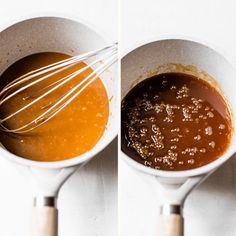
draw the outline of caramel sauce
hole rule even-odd
[[[181,73],[164,73],[147,79],[139,83],[131,90],[123,100],[121,109],[122,115],[121,119],[122,127],[121,136],[122,150],[135,160],[149,167],[164,170],[184,170],[196,168],[207,164],[217,159],[225,152],[229,145],[231,137],[232,129],[231,119],[229,110],[224,98],[220,95],[216,89],[206,82],[193,76]]]
[[[109,103],[105,87],[99,78],[92,83],[74,100],[53,118],[38,128],[25,134],[13,134],[1,131],[0,138],[1,143],[10,151],[15,154],[24,158],[37,161],[58,161],[76,157],[86,152],[94,147],[103,134],[108,120],[109,110]],[[22,75],[33,70],[70,57],[64,54],[51,52],[45,52],[31,55],[24,58],[11,65],[0,77],[0,86],[1,90],[8,83]],[[7,127],[14,128],[19,127],[33,119],[42,113],[44,106],[57,99],[76,85],[93,71],[91,67],[78,76],[38,102],[33,106],[10,119],[4,123]],[[0,113],[1,117],[5,117],[39,96],[41,94],[32,95],[36,91],[63,77],[67,76],[75,71],[84,67],[86,63],[81,63],[55,75],[41,83],[23,91],[5,103],[0,108]],[[32,96],[28,99],[24,99],[30,95]]]

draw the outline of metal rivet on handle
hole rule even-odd
[[[162,215],[169,215],[173,214],[182,215],[182,212],[183,210],[181,205],[179,205],[165,204],[161,206],[160,213]]]
[[[57,198],[53,197],[46,197],[38,196],[40,197],[35,197],[34,200],[34,207],[52,207],[56,208],[57,206]]]

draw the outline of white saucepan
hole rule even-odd
[[[35,198],[32,229],[31,236],[57,236],[57,216],[56,199],[60,188],[63,184],[77,169],[81,167],[109,144],[113,140],[116,135],[117,119],[116,113],[117,91],[117,69],[115,64],[100,76],[106,88],[109,98],[113,97],[110,101],[110,114],[106,130],[99,141],[93,149],[75,158],[63,161],[53,162],[40,162],[28,160],[15,155],[10,152],[3,147],[0,147],[0,157],[8,159],[30,179],[35,187]],[[0,32],[0,53],[1,57],[0,66],[0,74],[9,66],[16,61],[21,58],[34,53],[43,52],[59,52],[72,55],[76,55],[106,46],[111,44],[111,41],[106,38],[103,34],[96,32],[98,31],[80,20],[58,17],[45,16],[32,18],[17,22],[6,27]]]
[[[233,125],[235,125],[236,101],[236,95],[234,86],[236,77],[236,71],[224,57],[216,51],[204,44],[194,41],[175,38],[166,38],[141,45],[129,51],[121,60],[121,97],[123,98],[130,90],[134,86],[139,82],[153,75],[168,72],[181,72],[197,76],[202,79],[207,81],[217,88],[226,99],[231,110]],[[235,131],[233,130],[232,140],[230,145],[226,152],[218,159],[211,163],[196,169],[181,171],[166,171],[153,169],[140,164],[132,159],[123,152],[122,157],[128,165],[132,166],[153,189],[157,189],[162,198],[161,207],[161,212],[158,224],[158,236],[184,236],[184,228],[182,211],[185,199],[195,187],[199,184],[210,174],[214,171],[232,156],[236,150],[236,142]]]

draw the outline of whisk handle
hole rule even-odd
[[[176,211],[170,212],[172,211],[162,213],[159,217],[158,228],[158,232],[157,236],[184,236],[184,220],[182,215],[181,214],[181,210],[179,211],[174,212]],[[174,210],[175,207],[176,209],[181,207],[182,206],[170,205],[169,208],[169,210],[171,206]]]
[[[44,198],[44,201],[39,204],[35,204],[34,208],[33,209],[32,221],[31,236],[57,236],[58,234],[58,211],[56,207],[52,202],[54,202],[52,196],[50,199]]]

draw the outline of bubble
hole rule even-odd
[[[172,105],[167,104],[166,107],[166,112],[168,116],[174,115],[173,114],[173,110],[171,106]]]
[[[138,123],[143,124],[147,123],[148,119],[146,118],[142,119],[141,120],[139,119],[132,119],[131,124],[136,124]],[[134,122],[135,122],[136,123],[134,123]]]
[[[143,137],[145,137],[147,133],[148,129],[144,127],[143,126],[140,130],[140,135]]]
[[[154,95],[153,99],[156,101],[158,100],[159,96],[160,95],[155,94],[157,95]]]
[[[201,140],[201,135],[196,135],[194,138],[194,140],[198,140],[197,141]]]
[[[168,155],[170,156],[177,157],[179,155],[171,150],[168,150]]]
[[[165,117],[163,120],[164,122],[173,123],[173,118],[172,118],[169,116]]]
[[[156,118],[152,116],[149,118],[149,121],[154,122],[156,121]]]
[[[154,109],[157,114],[163,112],[163,111],[165,108],[165,104],[163,103],[159,104],[156,104],[154,107]]]
[[[173,122],[174,118],[174,114],[173,107],[170,105],[168,104],[167,103],[165,108],[167,116],[164,118],[164,121],[169,122]]]
[[[165,86],[169,83],[168,82],[167,80],[163,80],[162,83],[163,86]]]
[[[205,134],[211,136],[213,133],[212,127],[211,126],[207,126],[209,127],[205,128]]]
[[[150,161],[146,161],[145,160],[144,165],[147,166],[151,167],[152,166],[152,162]]]
[[[224,128],[225,130],[225,125],[224,124],[220,124],[219,127],[219,129],[223,130]]]
[[[193,163],[194,165],[195,161],[194,159],[189,159],[187,162],[187,163],[192,165]]]
[[[160,132],[160,131],[159,127],[155,124],[154,124],[151,126],[152,132],[156,133]]]
[[[189,96],[189,88],[185,85],[187,84],[183,85],[179,91],[177,91],[177,97],[175,98],[179,99],[186,98]]]
[[[151,135],[151,138],[153,142],[152,146],[151,144],[150,146],[155,148],[159,150],[163,149],[164,148],[164,144],[163,142],[164,136],[160,134],[156,135]]]
[[[180,130],[180,128],[178,127],[174,128],[173,129],[172,127],[171,132],[179,132]]]
[[[164,156],[163,159],[163,163],[167,165],[168,166],[172,166],[173,164],[173,163],[168,157]]]
[[[191,151],[195,153],[198,151],[197,147],[193,147],[192,149],[191,147]]]
[[[213,118],[214,117],[214,113],[212,112],[208,112],[207,115],[208,117]]]
[[[206,151],[206,149],[205,148],[201,148],[200,151],[201,153],[205,153]]]
[[[173,138],[172,137],[171,142],[179,142],[179,138],[177,137]]]
[[[154,157],[154,162],[162,162],[162,158],[160,157],[156,157],[155,159]]]
[[[189,148],[190,147],[186,148],[181,152],[183,155],[187,154],[191,156],[194,156],[197,152],[198,151],[197,147],[193,147]]]
[[[151,152],[148,152],[147,156],[150,157],[154,156],[154,152],[150,151]]]
[[[201,119],[206,120],[207,118],[208,117],[202,114],[200,116],[199,114],[199,119]]]
[[[146,101],[145,105],[144,106],[144,111],[149,111],[154,109],[154,108],[150,101]]]
[[[209,144],[210,147],[215,148],[215,142],[213,141],[212,140]]]
[[[182,107],[182,111],[184,118],[184,120],[187,121],[192,118],[191,117],[190,111],[188,107],[184,107],[183,109]]]
[[[187,128],[185,128],[184,131],[185,133],[189,133],[191,131]]]

